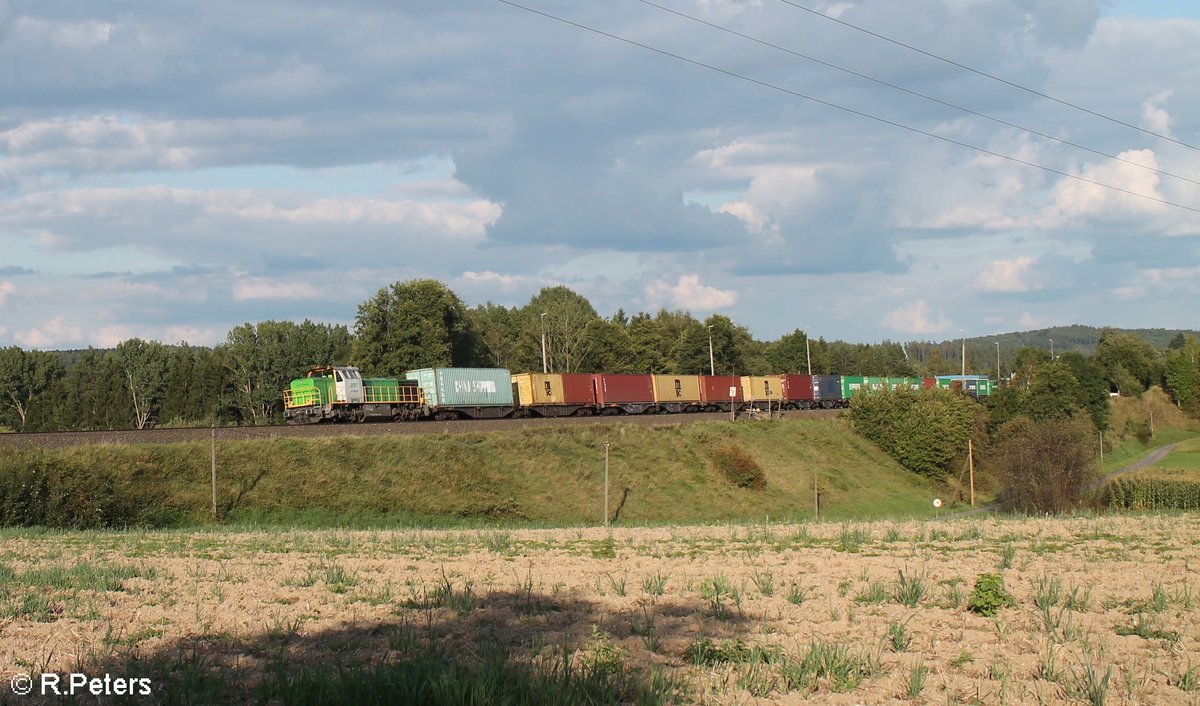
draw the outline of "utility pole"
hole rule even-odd
[[[546,364],[546,311],[541,312],[541,371],[542,375],[546,375],[547,372],[550,372],[550,368]]]
[[[605,442],[604,446],[605,452],[604,481],[604,526],[609,527],[609,442]]]
[[[995,343],[996,349],[996,373],[997,383],[999,383],[1001,377],[1000,356],[1000,344],[998,341]]]
[[[715,376],[715,364],[713,344],[712,333],[712,325],[705,326],[708,330],[708,338],[710,358],[710,375]]]
[[[961,374],[965,377],[965,361],[966,363],[965,354],[965,330],[959,330],[962,335],[962,363]]]
[[[1099,433],[1100,447],[1100,465],[1103,470],[1104,463],[1104,450],[1103,433],[1102,429]]]
[[[818,478],[818,473],[816,468],[814,466],[813,475],[814,508],[815,520],[819,521],[819,501]]]
[[[215,422],[211,429],[211,483],[212,505],[212,512],[215,519],[218,515],[216,491],[216,444],[215,446],[216,437]]]
[[[974,466],[973,459],[973,441],[969,438],[968,443],[969,467],[970,471],[969,475],[970,479],[970,495],[971,507],[975,506]]]
[[[1049,339],[1050,345],[1051,358],[1053,361],[1054,357],[1054,340],[1055,339],[1051,338]]]

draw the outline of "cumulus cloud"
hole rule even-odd
[[[929,305],[925,300],[921,299],[893,310],[884,317],[883,323],[891,329],[909,334],[933,334],[947,331],[953,326],[952,322],[939,311],[932,311]]]
[[[995,260],[977,270],[976,279],[980,290],[987,292],[1026,292],[1037,287],[1029,281],[1031,267],[1038,259],[1027,255],[1008,260]]]
[[[491,287],[497,287],[504,292],[511,292],[529,282],[532,278],[519,275],[506,275],[491,271],[476,272],[472,271],[467,271],[462,274],[462,280],[473,285],[485,285]]]
[[[260,299],[312,299],[320,296],[320,290],[311,283],[303,281],[271,281],[263,279],[252,279],[235,282],[233,286],[233,297],[235,301],[242,301]]]
[[[1174,91],[1166,90],[1158,93],[1144,101],[1142,105],[1142,125],[1149,130],[1172,138],[1171,129],[1172,117],[1166,109],[1165,104]]]
[[[13,338],[24,347],[36,349],[48,349],[78,345],[83,341],[83,332],[80,326],[66,322],[65,315],[59,314],[44,324],[24,331],[14,331]]]
[[[16,287],[11,281],[0,281],[0,306],[3,306],[8,297],[16,293]]]
[[[737,293],[731,290],[723,290],[701,284],[699,274],[681,275],[674,285],[661,279],[646,286],[644,295],[653,308],[664,305],[696,311],[706,311],[730,307],[735,304],[738,298]]]

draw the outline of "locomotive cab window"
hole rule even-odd
[[[343,382],[343,377],[340,371],[335,370],[334,373],[335,382]]]

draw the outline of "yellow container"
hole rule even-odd
[[[559,405],[564,404],[562,375],[558,374],[523,373],[512,375],[512,382],[517,385],[517,397],[519,406],[526,407],[536,405]]]
[[[699,376],[692,376],[652,375],[655,402],[662,403],[700,403],[700,381]]]
[[[742,376],[741,381],[743,398],[747,401],[778,401],[782,399],[782,379],[778,376]]]

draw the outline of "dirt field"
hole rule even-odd
[[[272,673],[320,673],[337,665],[368,665],[436,654],[471,666],[495,646],[514,661],[548,665],[556,654],[592,670],[623,674],[664,703],[773,703],[1200,703],[1200,516],[1169,516],[1021,520],[991,518],[934,522],[655,528],[505,531],[3,533],[0,549],[0,674],[77,671],[154,678],[155,697],[208,690],[210,701],[245,698]],[[986,618],[967,609],[978,576],[998,572],[1015,603]],[[13,698],[4,682],[0,702]]]

